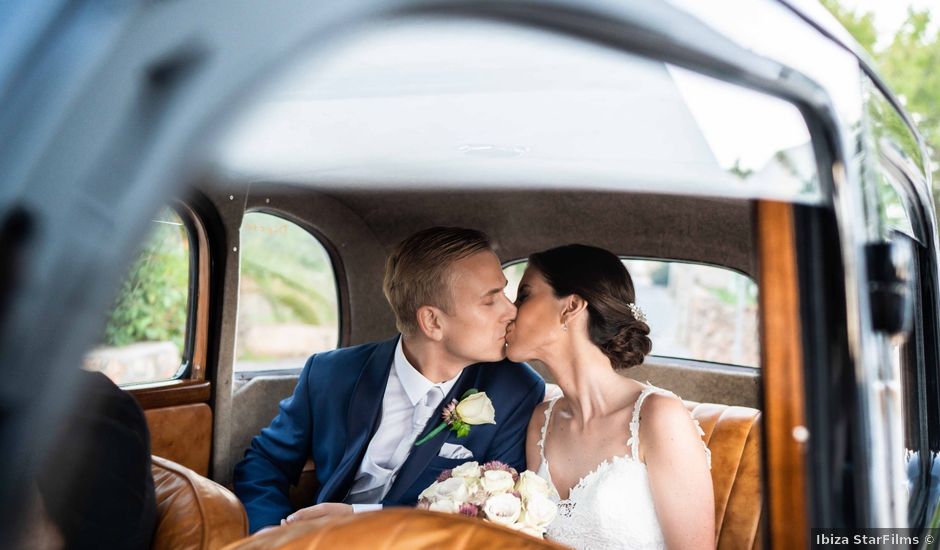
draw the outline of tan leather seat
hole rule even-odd
[[[377,512],[352,515],[325,521],[317,520],[298,523],[255,535],[249,539],[229,546],[226,550],[259,550],[263,549],[292,550],[334,550],[371,550],[375,548],[386,550],[471,550],[492,549],[515,550],[560,550],[566,547],[514,531],[495,524],[464,516],[429,512],[408,508],[392,508]]]
[[[715,499],[716,540],[718,549],[738,549],[759,548],[761,544],[762,500],[761,496],[760,411],[752,408],[685,401],[686,405],[703,429],[704,439],[712,454],[712,476]],[[380,536],[365,530],[360,533],[361,539],[354,543],[356,528],[343,532],[345,550],[356,550],[360,548],[370,548]],[[321,524],[316,524],[307,530],[284,531],[284,539],[270,539],[278,544],[292,544],[283,548],[315,548],[318,546],[293,546],[294,541],[315,540],[312,534],[304,539],[308,530],[315,530]],[[263,546],[245,546],[244,548],[260,548]]]
[[[235,495],[220,485],[199,475],[185,467],[160,457],[152,456],[152,463],[157,505],[157,524],[152,545],[152,549],[216,549],[247,536],[248,528],[247,516],[240,502]]]
[[[751,408],[705,403],[684,402],[703,428],[705,441],[712,454],[712,476],[715,501],[716,539],[718,548],[736,549],[759,548],[761,544],[761,524],[762,518],[760,438],[760,411]]]

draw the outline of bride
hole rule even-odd
[[[651,346],[648,327],[641,311],[635,305],[634,286],[627,270],[615,255],[603,249],[582,245],[567,245],[532,255],[518,290],[516,319],[507,332],[507,355],[512,361],[540,360],[545,364],[564,394],[537,407],[529,424],[526,447],[528,468],[539,473],[548,483],[559,506],[559,515],[548,529],[548,538],[573,547],[589,549],[636,548],[715,548],[714,504],[709,453],[701,438],[701,431],[679,398],[672,393],[619,375],[620,371],[642,363]]]

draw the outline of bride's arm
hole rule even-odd
[[[708,466],[702,439],[687,410],[682,402],[672,397],[661,395],[651,395],[644,403],[640,425],[640,459],[646,463],[656,513],[664,535],[667,548],[679,549],[704,548],[715,548],[715,517],[712,478]]]

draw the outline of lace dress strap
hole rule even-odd
[[[545,417],[543,425],[541,429],[541,435],[538,444],[540,455],[540,459],[543,464],[545,464],[546,460],[544,452],[544,444],[550,419],[554,405],[559,398],[557,397],[550,401],[544,413],[544,417]]]
[[[639,460],[639,429],[640,413],[641,407],[646,397],[654,393],[671,396],[682,401],[676,394],[670,391],[655,387],[647,382],[647,387],[643,389],[636,401],[630,426],[630,437],[628,441],[631,451],[631,457],[635,460]],[[704,440],[705,434],[698,421],[690,410],[689,414],[700,437],[705,453],[708,466],[711,470],[711,452]]]
[[[641,392],[634,405],[631,422],[629,426],[630,436],[627,443],[631,451],[631,459],[639,461],[639,429],[640,413],[642,405],[647,396],[658,391],[665,391],[648,384]]]

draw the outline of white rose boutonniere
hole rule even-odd
[[[472,425],[495,424],[495,409],[485,392],[480,392],[476,389],[470,389],[462,397],[460,401],[454,400],[443,409],[443,422],[424,437],[415,442],[415,446],[421,445],[434,437],[447,427],[456,433],[458,438],[466,437],[469,433]]]

